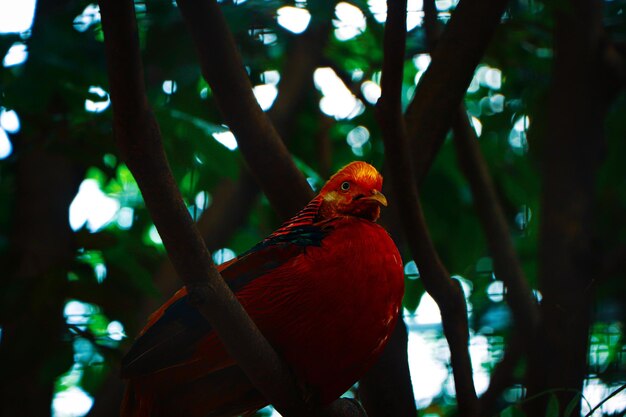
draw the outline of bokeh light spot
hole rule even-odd
[[[426,70],[430,64],[431,60],[431,58],[430,54],[426,53],[422,53],[417,55],[413,57],[413,61],[415,68],[422,72]]]
[[[504,109],[505,97],[501,94],[494,94],[493,96],[489,97],[489,104],[491,108],[491,110],[495,113],[499,113],[503,111]]]
[[[502,74],[500,70],[496,68],[489,68],[485,71],[484,78],[484,85],[491,89],[497,90],[501,88],[502,80]]]
[[[337,3],[335,10],[335,14],[337,18],[333,20],[333,22],[335,29],[335,37],[341,41],[347,41],[359,35],[365,31],[366,27],[366,20],[361,10],[357,7],[351,4],[344,2]]]
[[[287,6],[277,9],[277,21],[279,25],[295,34],[299,34],[305,31],[308,26],[311,19],[311,15],[307,9],[299,7]]]
[[[82,13],[75,18],[73,22],[74,28],[79,32],[85,32],[93,25],[100,22],[101,18],[99,7],[97,4],[90,4],[85,7]]]
[[[28,57],[28,53],[27,48],[25,44],[20,42],[15,42],[9,49],[6,54],[3,60],[3,67],[10,67],[22,64],[26,61]]]
[[[158,245],[162,245],[162,240],[158,231],[156,228],[156,226],[152,225],[149,230],[148,232],[148,236],[152,243]]]
[[[162,89],[164,93],[170,95],[174,94],[177,90],[177,84],[175,81],[171,80],[165,80],[162,85]]]
[[[349,146],[354,147],[361,147],[369,141],[370,136],[370,132],[366,127],[362,126],[358,126],[353,129],[347,134],[346,140]]]
[[[93,101],[95,100],[87,99],[85,101],[85,110],[89,112],[99,113],[107,109],[110,105],[110,99],[108,94],[105,90],[98,86],[92,86],[88,88],[88,92],[97,96],[104,100]]]
[[[17,114],[14,110],[9,110],[4,108],[0,108],[0,127],[9,133],[13,134],[19,131],[21,126],[19,118]]]
[[[314,80],[316,88],[324,94],[320,102],[320,108],[322,112],[337,119],[350,119],[360,115],[364,110],[364,104],[359,100],[349,91],[341,80],[331,68],[323,67],[315,70],[314,75]]]
[[[269,110],[273,104],[277,96],[278,91],[275,85],[271,84],[262,84],[253,87],[253,92],[258,103],[262,110],[265,111]]]
[[[90,317],[98,311],[93,305],[79,301],[75,300],[70,300],[65,304],[64,311],[64,316],[68,324],[73,325],[86,325],[89,321]]]
[[[115,199],[109,197],[102,192],[96,180],[92,179],[86,179],[81,184],[78,192],[70,206],[69,213],[69,220],[72,230],[76,231],[86,224],[88,229],[92,232],[96,232],[113,220],[120,207],[120,203]]]
[[[13,148],[12,144],[7,134],[4,129],[0,128],[0,160],[5,159],[11,155]]]
[[[124,326],[118,321],[112,321],[108,324],[107,329],[107,331],[110,338],[117,341],[121,341],[122,339],[126,337],[124,330]]]
[[[93,405],[93,398],[80,388],[75,386],[56,393],[53,400],[52,407],[52,417],[81,417],[87,414]]]
[[[280,79],[280,75],[279,71],[275,70],[267,70],[269,71],[265,71],[261,74],[261,78],[265,84],[270,84],[275,86],[279,84]]]
[[[382,91],[380,86],[376,83],[372,81],[365,81],[361,86],[361,90],[366,100],[371,104],[376,104],[381,95]]]
[[[123,230],[127,230],[131,228],[134,220],[134,209],[130,207],[122,207],[119,211],[117,215],[117,224],[119,228]]]
[[[420,275],[418,268],[415,262],[416,261],[410,260],[412,261],[407,262],[404,267],[404,273],[407,278],[412,280],[419,279]]]
[[[234,135],[231,131],[227,131],[223,132],[217,132],[212,134],[215,140],[227,148],[232,151],[238,147],[236,139]]]
[[[478,118],[477,117],[471,116],[471,123],[476,133],[477,137],[480,137],[482,132],[482,124]]]
[[[232,250],[228,248],[217,249],[213,254],[213,259],[216,264],[219,265],[223,263],[231,260],[235,258],[236,256],[235,252]]]
[[[424,293],[421,298],[418,306],[415,313],[416,319],[416,323],[423,325],[437,325],[442,323],[440,311],[438,306],[432,297],[428,293]]]
[[[0,0],[0,33],[19,33],[27,31],[31,28],[34,16],[36,0],[21,0],[17,1],[13,0]]]
[[[505,289],[504,284],[502,281],[497,280],[492,282],[488,285],[486,290],[488,298],[493,302],[498,303],[504,300]]]

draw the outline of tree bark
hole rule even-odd
[[[528,370],[528,397],[552,389],[561,390],[557,394],[562,411],[574,397],[576,391],[581,391],[586,374],[589,331],[597,257],[594,253],[592,238],[594,214],[595,177],[604,152],[604,137],[603,126],[609,97],[603,83],[607,81],[601,64],[602,4],[599,0],[572,0],[556,9],[555,19],[553,77],[550,104],[550,126],[548,134],[540,144],[541,149],[543,185],[541,199],[539,262],[539,288],[543,296],[541,305],[542,321],[539,340]],[[543,415],[547,396],[542,396],[528,405],[531,415]],[[581,412],[578,406],[571,415],[577,415]]]
[[[379,360],[359,383],[358,395],[369,417],[382,417],[386,416],[403,417],[414,417],[417,413],[408,362],[407,349],[408,338],[407,329],[404,321],[399,319],[392,335]]]
[[[65,331],[65,319],[63,315],[68,268],[74,256],[73,234],[69,225],[69,207],[77,191],[83,172],[66,156],[51,149],[45,145],[50,134],[63,135],[58,129],[63,127],[54,124],[46,128],[42,128],[29,143],[30,149],[21,148],[18,164],[16,201],[12,237],[14,270],[9,275],[11,281],[3,283],[2,340],[0,347],[0,366],[3,370],[2,385],[0,392],[0,415],[49,415],[56,377],[71,368],[73,351],[71,344],[62,341]]]
[[[478,217],[486,236],[488,248],[493,260],[495,273],[498,278],[502,279],[507,288],[506,301],[510,305],[516,327],[528,344],[532,345],[539,319],[539,313],[537,304],[525,277],[510,234],[509,226],[499,201],[493,181],[488,171],[486,163],[480,151],[479,142],[475,132],[469,121],[465,107],[461,105],[458,110],[453,126],[455,148],[460,167],[469,183]]]
[[[499,23],[508,2],[504,0],[487,0],[481,1],[461,0],[442,33],[432,54],[432,61],[416,88],[415,96],[406,111],[407,135],[410,141],[415,167],[415,176],[419,179],[424,178],[451,125],[457,107],[462,100],[474,74],[475,69],[483,55]]]
[[[146,205],[163,240],[164,245],[177,272],[186,284],[190,299],[206,319],[210,322],[228,351],[263,395],[286,415],[308,415],[309,407],[302,399],[302,394],[286,364],[280,359],[238,302],[213,265],[210,254],[195,227],[175,183],[164,152],[158,126],[146,99],[133,2],[129,0],[117,2],[100,2],[115,129],[117,143],[126,162],[141,189]]]
[[[21,415],[50,416],[56,378],[71,368],[73,356],[73,345],[65,341],[66,329],[63,310],[66,300],[67,271],[74,255],[73,233],[69,224],[69,208],[84,174],[84,168],[60,149],[70,144],[66,105],[60,94],[54,93],[47,104],[45,118],[26,109],[19,109],[25,129],[16,135],[14,154],[16,160],[15,201],[10,233],[9,265],[2,275],[0,297],[0,325],[2,329],[0,348],[0,367],[2,374],[0,381],[0,415],[7,416]],[[23,79],[33,74],[33,66],[42,65],[39,52],[44,47],[46,28],[57,24],[56,18],[64,2],[53,0],[42,0],[37,3],[32,36],[28,47],[33,56],[25,65]]]
[[[472,376],[472,368],[468,348],[469,330],[464,296],[459,284],[451,279],[439,257],[428,232],[418,196],[413,167],[408,151],[408,139],[401,107],[401,96],[406,35],[406,1],[388,1],[388,16],[385,28],[384,47],[384,58],[381,84],[382,94],[377,105],[387,157],[390,163],[390,170],[395,200],[404,226],[406,238],[421,275],[425,288],[437,303],[441,311],[444,333],[449,343],[459,412],[463,416],[477,416],[477,399]]]
[[[273,207],[277,210],[281,218],[287,219],[303,207],[313,197],[313,193],[306,180],[296,167],[287,149],[267,116],[260,108],[252,92],[252,88],[230,31],[218,5],[215,0],[196,1],[180,0],[178,4],[197,48],[203,75],[211,87],[227,124],[237,138],[239,147],[255,178],[260,184]]]

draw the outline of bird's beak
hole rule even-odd
[[[364,197],[363,200],[366,200],[374,202],[380,205],[385,207],[388,205],[386,197],[382,193],[377,190],[373,190],[371,191],[372,195],[370,196]]]

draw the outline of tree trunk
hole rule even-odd
[[[71,368],[73,355],[72,344],[62,340],[65,321],[63,315],[67,277],[67,268],[73,257],[73,234],[69,226],[69,206],[78,189],[82,173],[66,155],[53,149],[48,143],[52,135],[63,136],[62,125],[40,130],[25,146],[20,147],[17,171],[17,188],[12,235],[12,251],[9,278],[3,282],[2,321],[2,343],[0,347],[0,366],[3,386],[0,390],[0,414],[8,416],[28,415],[43,416],[50,414],[54,383],[59,374]]]
[[[69,145],[69,136],[66,105],[58,92],[49,95],[45,114],[29,114],[29,109],[17,109],[25,125],[14,141],[16,164],[15,195],[8,264],[0,282],[0,325],[3,329],[0,347],[0,368],[2,372],[0,391],[0,416],[50,416],[55,380],[60,374],[69,370],[73,362],[73,346],[63,338],[65,330],[63,308],[65,304],[68,266],[74,257],[73,234],[69,225],[69,208],[84,174],[84,168],[71,158],[63,148]],[[49,82],[36,75],[32,69],[44,66],[42,51],[51,49],[45,34],[54,25],[68,23],[57,18],[67,3],[60,0],[41,0],[37,2],[29,50],[32,56],[25,65],[21,78],[24,83]]]
[[[608,98],[603,87],[602,66],[600,61],[601,33],[601,2],[597,0],[572,0],[556,12],[553,79],[550,102],[550,121],[548,135],[541,144],[543,185],[542,190],[539,259],[539,288],[543,296],[541,307],[542,322],[538,342],[529,364],[528,397],[556,388],[561,412],[582,388],[586,372],[589,331],[593,298],[592,286],[595,268],[592,241],[595,177],[604,149],[603,126]],[[543,415],[548,395],[543,395],[529,405],[530,415]],[[579,415],[579,405],[571,415]]]

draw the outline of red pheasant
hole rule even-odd
[[[403,274],[401,258],[396,247],[386,231],[375,223],[386,200],[381,192],[382,177],[375,168],[365,162],[353,162],[334,175],[307,206],[275,232],[238,258],[219,267],[221,274],[256,324],[300,380],[307,385],[323,404],[332,402],[360,378],[381,353],[398,318],[403,294]],[[224,349],[211,326],[189,303],[184,287],[150,317],[149,322],[122,362],[122,376],[129,381],[122,409],[123,417],[156,416],[235,416],[252,412],[268,404]]]

